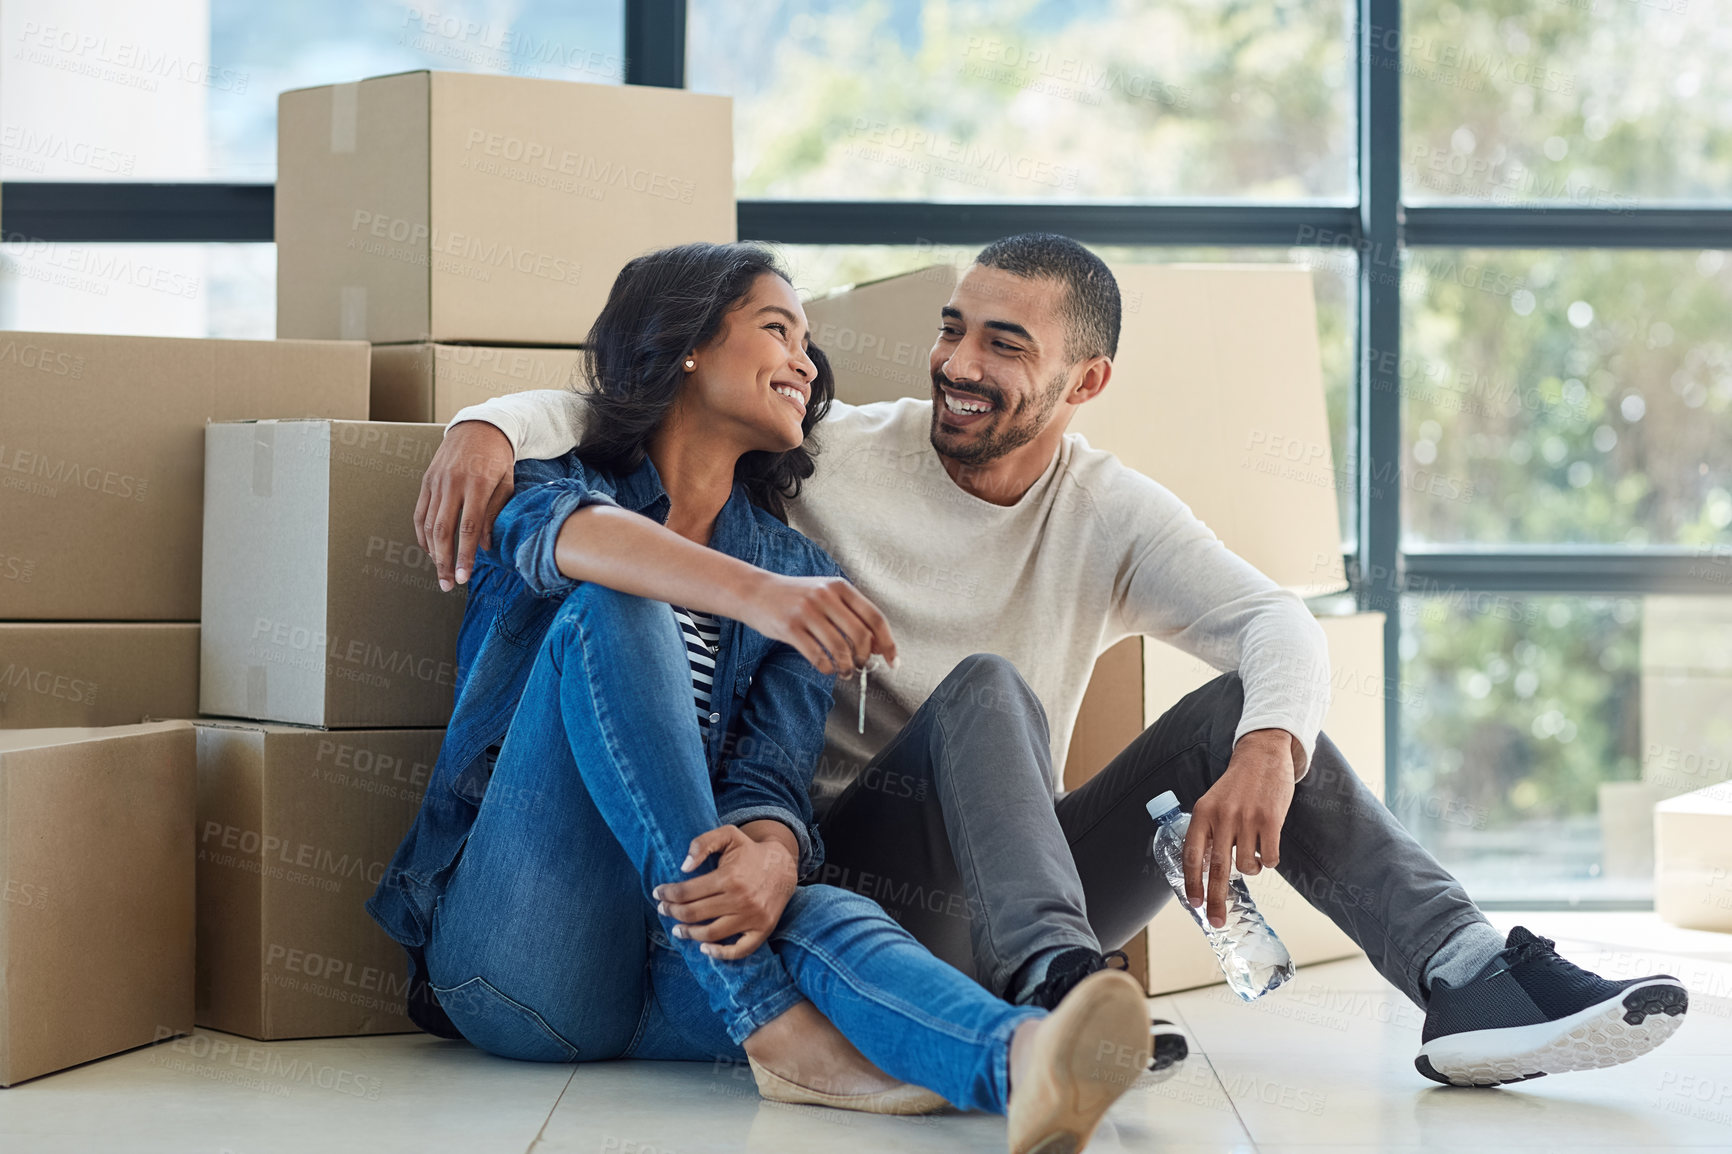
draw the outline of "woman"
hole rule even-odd
[[[588,434],[565,459],[524,462],[474,577],[460,644],[458,703],[420,813],[368,909],[411,954],[411,1016],[426,1029],[510,1057],[539,1060],[748,1058],[765,1096],[903,1114],[954,1105],[1009,1113],[1012,1150],[1076,1149],[1147,1062],[1146,1010],[1136,983],[1112,970],[1091,976],[1054,1013],[1006,1004],[930,954],[868,898],[825,885],[796,886],[822,862],[808,794],[835,678],[896,654],[888,624],[820,549],[780,520],[783,502],[813,470],[805,439],[831,402],[832,377],[789,282],[768,253],[748,245],[694,244],[639,257],[622,270],[587,342]]]

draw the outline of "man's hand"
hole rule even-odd
[[[423,477],[414,515],[417,544],[433,559],[442,591],[448,591],[456,584],[466,583],[473,570],[476,548],[490,546],[492,522],[513,493],[514,458],[512,444],[502,431],[484,421],[464,421],[449,429]]]
[[[773,931],[797,885],[797,843],[787,827],[773,820],[748,822],[746,829],[727,824],[693,839],[683,870],[688,873],[702,865],[712,855],[721,855],[716,870],[689,881],[659,886],[653,891],[660,913],[676,920],[673,935],[702,942],[701,951],[711,957],[732,961],[750,955]],[[738,933],[740,940],[728,946],[717,943]]]
[[[1195,908],[1204,902],[1203,870],[1207,864],[1207,918],[1217,929],[1225,925],[1225,904],[1234,863],[1243,875],[1254,875],[1278,864],[1280,833],[1294,794],[1295,776],[1291,734],[1277,728],[1247,732],[1233,748],[1228,768],[1198,802],[1193,810],[1183,853],[1186,899]]]

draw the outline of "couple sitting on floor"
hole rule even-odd
[[[634,259],[621,272],[586,344],[587,393],[521,393],[460,413],[424,481],[416,528],[446,583],[469,583],[456,709],[420,813],[368,908],[410,954],[410,1015],[426,1029],[513,1058],[550,1061],[747,1058],[765,1097],[898,1114],[957,1107],[1007,1113],[1012,1151],[1078,1150],[1117,1096],[1184,1059],[1184,1037],[1158,1020],[1113,954],[1172,896],[1150,854],[1149,798],[1170,789],[1194,815],[1185,853],[1186,897],[1220,925],[1230,872],[1273,866],[1360,944],[1383,975],[1429,1012],[1418,1069],[1439,1081],[1484,1085],[1629,1059],[1665,1040],[1684,1011],[1683,987],[1666,976],[1612,983],[1574,967],[1521,927],[1502,939],[1448,874],[1361,784],[1321,728],[1330,682],[1322,632],[1302,603],[1234,555],[1166,489],[1064,431],[1072,411],[1108,386],[1121,317],[1116,282],[1098,258],[1068,238],[1031,233],[987,246],[936,319],[931,400],[843,406],[787,276],[754,245],[687,245]],[[1160,637],[1229,671],[1177,703],[1084,787],[1061,795],[1056,778],[1095,656],[1134,633]]]

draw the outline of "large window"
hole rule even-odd
[[[1403,468],[1414,481],[1404,491],[1407,534],[1418,543],[1732,546],[1732,267],[1718,250],[1470,250],[1418,248],[1407,254],[1402,350]]]
[[[1646,201],[1732,200],[1732,74],[1723,66],[1732,38],[1726,7],[1714,0],[1544,0],[1534,3],[1410,0],[1403,15],[1404,191],[1409,202],[1452,200],[1498,203],[1559,203],[1628,209]]]
[[[808,294],[941,261],[966,260],[990,238],[1033,228],[1071,233],[1113,261],[1283,261],[1312,268],[1353,606],[1385,612],[1387,793],[1401,819],[1486,901],[1635,902],[1648,898],[1653,801],[1732,776],[1732,533],[1732,71],[1732,23],[1707,0],[1080,0],[778,0],[751,6],[712,0],[455,0],[435,6],[372,0],[299,4],[19,0],[0,9],[5,237],[0,246],[0,324],[66,329],[269,336],[274,255],[268,239],[277,91],[411,68],[466,69],[592,82],[673,84],[733,96],[741,236],[779,243]],[[171,182],[170,198],[214,209],[168,225],[139,182]]]
[[[809,198],[894,198],[947,201],[1203,197],[1346,201],[1353,192],[1351,9],[1343,0],[1298,0],[1259,4],[934,0],[912,3],[821,0],[743,5],[725,0],[691,0],[687,58],[689,87],[734,96],[738,186],[741,196]]]
[[[1399,154],[1402,201],[1433,213],[1455,243],[1406,247],[1400,262],[1399,444],[1389,458],[1401,480],[1399,531],[1406,572],[1400,604],[1397,812],[1482,898],[1643,901],[1651,894],[1653,802],[1721,779],[1732,755],[1732,732],[1709,722],[1732,706],[1732,680],[1676,653],[1727,642],[1725,558],[1732,550],[1732,275],[1725,256],[1725,215],[1698,209],[1695,237],[1665,209],[1732,202],[1732,86],[1716,63],[1732,36],[1719,6],[1690,3],[1564,3],[1529,5],[1408,0],[1398,40],[1403,112]],[[1427,215],[1409,212],[1422,236]]]

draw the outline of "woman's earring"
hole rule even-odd
[[[684,366],[687,371],[695,370],[695,359],[689,357],[684,360]]]

